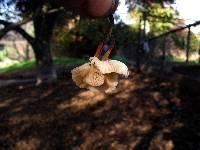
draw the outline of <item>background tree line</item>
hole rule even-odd
[[[0,0],[0,14],[1,18],[0,23],[2,26],[0,30],[0,39],[9,31],[14,30],[23,36],[29,43],[33,49],[35,55],[36,65],[38,72],[38,81],[46,80],[51,81],[56,80],[57,77],[53,62],[52,55],[57,56],[64,56],[62,55],[77,57],[88,57],[94,54],[94,52],[99,41],[103,36],[108,26],[108,22],[106,18],[98,19],[92,19],[76,15],[64,9],[51,1],[27,0],[19,1],[21,0]],[[177,23],[177,19],[178,13],[169,5],[174,1],[164,0],[141,0],[139,1],[127,0],[127,4],[129,7],[129,14],[137,22],[132,25],[127,25],[122,22],[118,21],[114,29],[116,40],[116,46],[113,55],[117,54],[124,55],[128,57],[136,55],[137,46],[141,42],[139,38],[143,40],[156,36],[168,30],[173,27],[173,25]],[[34,28],[34,35],[31,35],[21,27],[22,25],[32,20]],[[186,34],[182,33],[178,38],[171,36],[171,38],[177,45],[181,47],[184,40],[181,39],[186,39]],[[193,43],[194,50],[198,44],[197,38],[193,35],[193,37],[197,42]],[[118,17],[119,16],[115,16],[117,21]],[[8,8],[14,8],[11,10]]]

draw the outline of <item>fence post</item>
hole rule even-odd
[[[138,34],[138,43],[136,51],[136,66],[137,72],[138,72],[142,71],[140,69],[140,56],[141,42],[141,25],[142,19],[140,16],[139,24],[139,28],[138,31],[139,29]]]
[[[147,17],[147,13],[145,9],[142,13],[143,17],[143,31],[142,36],[144,42],[146,39],[146,29]],[[145,0],[144,1],[144,8],[146,5]]]
[[[163,39],[162,53],[162,70],[164,70],[164,65],[166,58],[166,36],[164,36]]]
[[[199,51],[198,49],[199,57],[199,64],[200,62],[200,41],[199,44]]]
[[[187,43],[186,56],[186,63],[190,62],[189,61],[189,55],[190,47],[191,33],[191,26],[189,26],[188,29],[187,39]]]

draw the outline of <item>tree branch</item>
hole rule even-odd
[[[29,19],[23,20],[22,22],[14,24],[6,21],[4,20],[0,20],[0,24],[3,24],[5,26],[4,29],[0,30],[0,39],[4,36],[10,31],[13,30],[17,32],[23,36],[31,45],[34,43],[35,39],[31,36],[23,29],[21,27],[22,25],[28,23],[30,21],[30,17]]]
[[[35,38],[34,38],[28,34],[25,30],[18,26],[19,27],[14,28],[13,30],[14,30],[20,34],[32,45],[34,44]]]
[[[32,19],[33,18],[28,18],[18,23],[14,23],[8,22],[4,20],[1,20],[0,18],[0,24],[4,25],[6,27],[7,26],[8,27],[9,25],[9,28],[13,28],[17,26],[21,26],[31,21]]]
[[[64,10],[64,8],[62,7],[59,8],[51,9],[46,13],[49,14],[54,13]]]

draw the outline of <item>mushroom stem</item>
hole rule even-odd
[[[94,56],[98,58],[102,51],[104,45],[105,39],[104,39],[102,40],[101,40],[96,50],[96,52]]]
[[[107,32],[103,39],[101,40],[96,50],[94,57],[97,57],[98,58],[101,53],[104,46],[104,44],[107,38],[111,36],[113,28],[112,26]]]
[[[105,61],[109,59],[109,56],[114,47],[115,43],[114,42],[114,40],[109,47],[108,51],[103,55],[102,60]]]

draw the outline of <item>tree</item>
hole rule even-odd
[[[29,42],[32,47],[33,48],[36,60],[36,64],[38,72],[38,76],[37,79],[38,83],[45,81],[51,81],[56,80],[57,76],[56,77],[56,72],[54,67],[50,49],[50,44],[53,31],[55,25],[58,12],[63,11],[63,10],[51,2],[42,1],[36,0],[22,0],[24,1],[16,0],[0,0],[1,3],[0,8],[0,15],[2,19],[0,21],[0,25],[1,23],[4,27],[4,28],[0,30],[0,38],[2,38],[5,34],[11,30],[14,30],[20,34]],[[22,27],[20,26],[30,21],[33,21],[34,29],[34,33],[35,33],[34,37],[27,33]],[[15,9],[12,11],[9,10],[9,6]],[[13,16],[18,17],[18,19],[15,18],[13,19]],[[6,9],[8,9],[7,11],[3,13]],[[6,20],[13,20],[12,22]]]
[[[159,34],[170,27],[175,21],[175,11],[170,7],[166,7],[167,5],[170,6],[169,4],[175,2],[172,0],[128,0],[126,1],[129,7],[129,12],[130,14],[137,22],[136,26],[138,27],[138,32],[137,37],[138,35],[136,54],[136,66],[138,71],[140,71],[141,54],[145,54],[145,52],[149,51],[146,45],[148,40],[149,36]],[[147,37],[147,35],[147,25],[149,25],[149,32]]]
[[[176,19],[177,15],[176,11],[171,7],[169,2],[167,1],[159,1],[149,2],[148,0],[144,0],[140,3],[140,6],[139,6],[134,9],[130,8],[129,11],[132,17],[139,23],[140,18],[142,20],[141,23],[143,24],[143,29],[145,30],[144,28],[147,27],[147,23],[149,26],[151,35],[158,35],[171,28],[173,24],[175,24]],[[164,2],[166,3],[164,6]]]

